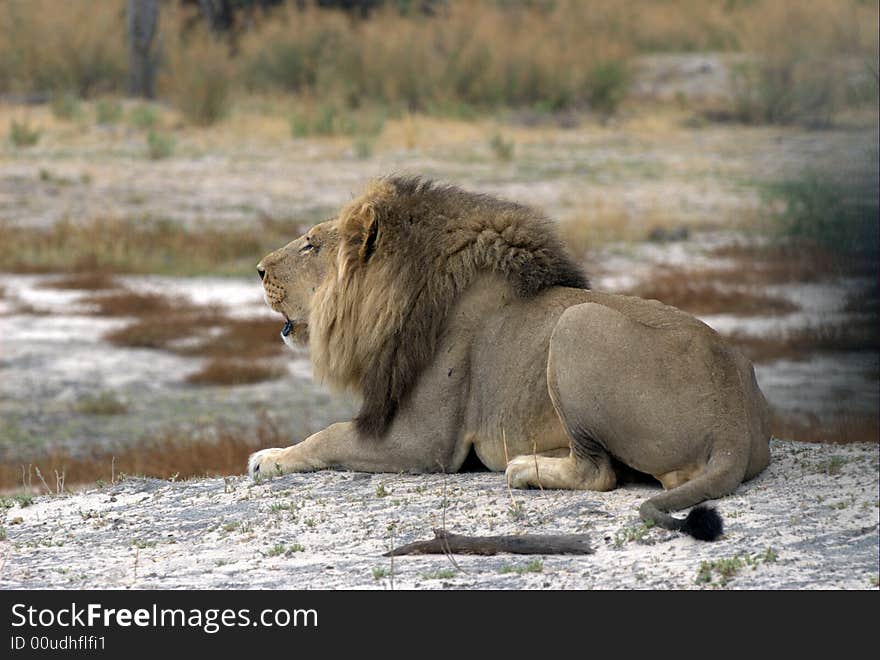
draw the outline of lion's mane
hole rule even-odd
[[[363,402],[355,423],[360,433],[377,438],[385,434],[398,408],[433,357],[453,306],[479,272],[494,272],[506,278],[517,295],[527,297],[553,286],[589,288],[585,274],[569,259],[548,218],[525,206],[418,178],[394,176],[378,180],[342,211],[338,219],[339,240],[336,266],[315,293],[309,320],[311,353],[316,374],[332,385],[360,392]]]

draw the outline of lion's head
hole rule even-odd
[[[282,314],[286,321],[281,335],[287,345],[293,348],[295,343],[304,344],[308,339],[308,324],[313,299],[317,290],[327,277],[328,273],[335,268],[339,235],[336,220],[328,220],[311,228],[307,233],[263,258],[257,268],[263,283],[265,301],[274,310]]]
[[[589,287],[584,275],[563,250],[550,221],[528,207],[411,177],[390,177],[376,181],[334,219],[315,226],[303,236],[264,258],[258,266],[268,305],[285,316],[286,343],[302,324],[307,324],[310,350],[316,374],[333,386],[357,391],[364,398],[356,423],[362,434],[382,436],[423,368],[430,362],[455,302],[479,271],[503,275],[517,294],[528,297],[552,286]]]

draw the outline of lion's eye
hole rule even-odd
[[[300,253],[317,252],[319,247],[310,243],[301,248]]]

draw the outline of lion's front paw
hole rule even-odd
[[[506,471],[506,476],[508,484],[511,488],[522,488],[539,487],[535,458],[534,456],[519,456],[509,461]]]
[[[253,479],[264,478],[270,478],[275,476],[279,476],[285,472],[283,465],[283,455],[284,449],[278,448],[271,448],[257,451],[249,457],[248,464],[248,473]]]

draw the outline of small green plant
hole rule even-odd
[[[96,103],[95,110],[97,123],[103,125],[112,125],[117,123],[122,119],[123,113],[123,109],[122,105],[118,100],[108,99],[101,99]]]
[[[372,575],[374,580],[379,580],[386,577],[392,575],[389,569],[385,567],[374,567],[372,570]]]
[[[167,134],[159,132],[155,130],[150,130],[147,136],[147,142],[149,158],[153,160],[165,159],[169,157],[173,154],[175,146],[175,141],[173,137]]]
[[[126,404],[118,399],[114,393],[109,391],[104,391],[96,395],[87,395],[75,404],[75,411],[82,414],[93,415],[101,415],[105,416],[122,414],[126,413],[128,408]]]
[[[650,529],[654,526],[654,522],[644,522],[635,526],[624,527],[615,534],[614,543],[615,547],[621,547],[627,543],[634,541],[642,541],[648,534]]]
[[[701,562],[696,579],[696,584],[711,584],[716,573],[719,578],[718,586],[726,586],[731,579],[743,568],[749,566],[754,570],[762,563],[772,563],[777,561],[778,555],[772,547],[768,547],[764,552],[753,555],[739,555],[729,558]]]
[[[41,134],[40,130],[31,126],[28,120],[23,120],[21,123],[13,119],[9,125],[9,139],[15,147],[26,147],[35,145],[38,141]]]
[[[0,526],[0,541],[3,541],[7,540],[7,532],[5,528],[5,527]]]
[[[490,148],[497,159],[503,161],[509,161],[513,159],[515,148],[515,144],[512,140],[508,140],[499,132],[495,132],[489,140],[489,144]]]
[[[52,99],[51,104],[51,109],[52,113],[55,118],[67,121],[72,121],[82,118],[83,114],[80,101],[75,95],[68,93],[55,95]]]
[[[0,498],[0,508],[5,509],[11,508],[17,503],[21,509],[31,505],[34,499],[32,495],[24,493],[20,493],[7,497]]]
[[[156,540],[136,539],[133,540],[131,545],[139,549],[144,549],[154,547],[158,544]]]
[[[427,580],[444,579],[449,579],[454,577],[456,573],[450,569],[444,569],[425,574],[422,577]]]
[[[543,571],[543,562],[539,559],[534,559],[523,565],[513,565],[505,564],[499,568],[498,572],[502,574],[508,574],[513,573],[521,575],[527,573],[539,573]]]
[[[525,516],[525,512],[524,507],[521,501],[514,500],[508,507],[507,510],[508,515],[514,520],[521,520]]]
[[[292,501],[288,502],[276,502],[270,505],[269,511],[273,513],[279,513],[283,511],[288,511],[292,513],[295,513],[297,509],[295,502]]]
[[[281,543],[274,545],[274,546],[268,550],[267,555],[271,557],[277,556],[285,553],[287,549],[285,545]]]
[[[158,112],[154,106],[147,104],[139,104],[132,108],[128,115],[128,121],[133,127],[144,130],[155,128],[158,123]]]
[[[385,488],[384,482],[380,482],[376,489],[376,498],[382,498],[386,497],[389,493]]]
[[[828,475],[832,476],[840,474],[843,466],[846,462],[845,458],[838,456],[832,456],[830,460],[821,466],[821,471]]]

